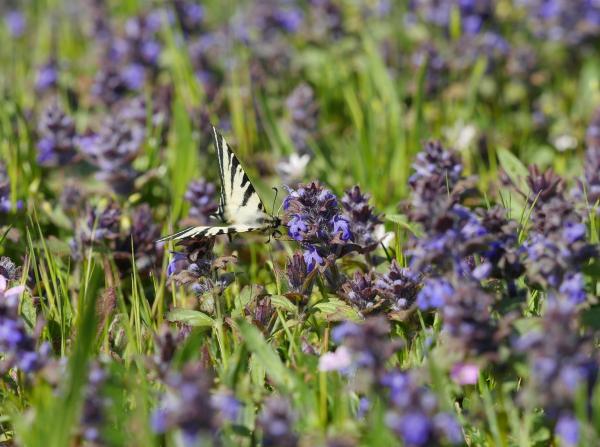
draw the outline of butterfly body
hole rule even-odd
[[[264,205],[237,158],[225,140],[213,126],[213,135],[218,159],[221,187],[219,209],[217,214],[223,225],[190,227],[161,239],[159,241],[178,240],[203,237],[212,237],[225,234],[229,235],[239,233],[258,231],[274,230],[281,225],[281,221],[278,217],[267,214]]]

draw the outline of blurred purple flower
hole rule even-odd
[[[20,301],[20,297],[26,289],[22,285],[8,288],[8,279],[4,276],[0,274],[0,350],[4,355],[2,368],[4,372],[15,365],[17,367],[26,373],[34,373],[43,367],[47,361],[48,356],[50,352],[49,345],[45,344],[36,349],[36,340],[33,336],[29,334],[24,322],[19,313]]]
[[[267,447],[298,447],[298,437],[295,432],[293,426],[295,422],[296,416],[292,410],[288,401],[282,397],[273,395],[266,399],[262,409],[258,417],[257,424],[260,428],[262,432],[262,446]]]
[[[17,10],[11,10],[6,12],[4,16],[4,22],[10,33],[13,38],[18,38],[24,35],[27,26],[25,15],[21,11]]]
[[[153,413],[151,420],[152,429],[158,433],[163,433],[169,430],[180,430],[185,440],[192,445],[197,444],[202,439],[213,438],[221,422],[217,416],[217,410],[222,411],[221,404],[225,403],[218,398],[212,400],[211,389],[213,382],[212,375],[199,363],[187,363],[181,372],[170,371],[165,380],[167,389],[161,398],[159,407]]]
[[[218,209],[218,205],[215,201],[216,191],[216,187],[214,184],[203,179],[200,180],[189,182],[184,198],[190,203],[189,217],[194,221],[196,225],[205,225],[209,223],[212,215],[216,213]]]
[[[417,296],[417,303],[420,309],[425,310],[433,308],[441,308],[453,294],[454,290],[451,284],[447,280],[440,278],[430,278],[425,280],[422,288]]]
[[[73,161],[77,154],[76,149],[77,134],[74,121],[69,115],[67,115],[57,102],[53,102],[44,110],[40,119],[38,126],[39,139],[37,144],[38,154],[38,161],[41,165],[48,166],[63,166]]]
[[[107,183],[115,192],[125,195],[132,192],[135,180],[139,174],[132,166],[143,145],[145,137],[145,129],[137,123],[124,120],[118,116],[113,116],[106,119],[96,136],[87,136],[79,140],[79,146],[93,165],[100,169],[96,176]]]
[[[11,186],[10,179],[7,174],[5,166],[0,159],[0,214],[7,213],[12,211],[21,209],[23,205],[22,201],[18,200],[15,205],[11,201]]]
[[[529,363],[531,372],[529,380],[521,393],[520,402],[543,407],[550,421],[556,421],[563,412],[572,410],[575,401],[578,397],[578,390],[584,389],[589,400],[597,382],[600,369],[600,361],[591,332],[580,328],[578,309],[572,301],[561,297],[550,296],[546,303],[546,308],[541,318],[539,327],[522,335],[515,343],[514,349],[525,354]]]
[[[38,68],[36,77],[35,86],[36,92],[43,93],[49,90],[57,87],[58,83],[58,66],[57,62],[53,58]]]
[[[318,127],[319,107],[315,99],[314,90],[307,83],[302,83],[295,88],[286,99],[285,104],[288,114],[287,127],[287,131],[291,139],[298,154],[313,156],[309,146],[309,141],[314,138]]]
[[[566,413],[566,414],[561,415],[556,424],[555,431],[556,436],[561,440],[561,445],[568,447],[574,447],[579,444],[580,434],[580,428],[578,420],[571,414]]]
[[[463,435],[457,421],[452,415],[439,411],[435,395],[425,387],[419,386],[417,371],[407,372],[392,371],[382,377],[381,383],[388,391],[391,404],[386,416],[386,423],[392,430],[407,446],[419,446],[440,445],[444,441],[453,444],[464,442]]]

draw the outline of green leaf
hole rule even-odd
[[[359,320],[360,316],[356,310],[343,301],[337,298],[329,298],[328,300],[316,304],[312,307],[320,312],[319,313],[329,321],[355,320]]]
[[[590,308],[583,311],[581,315],[581,321],[583,325],[595,329],[600,329],[600,306],[595,306]]]
[[[257,360],[265,369],[266,373],[276,385],[285,388],[289,390],[296,387],[296,379],[289,369],[285,366],[276,352],[267,342],[260,331],[254,326],[243,320],[238,320],[239,328],[243,339],[249,351],[253,353]]]
[[[517,186],[522,192],[528,191],[526,180],[529,174],[528,170],[526,167],[516,156],[506,149],[500,147],[497,151],[499,162],[501,166],[516,187]]]
[[[397,224],[401,227],[409,231],[414,235],[418,237],[423,234],[422,230],[416,224],[409,222],[407,216],[400,214],[385,215],[386,220],[390,221]]]
[[[194,310],[190,309],[179,309],[174,309],[167,314],[166,319],[171,322],[180,322],[196,327],[212,327],[215,321],[209,316],[199,311]]]
[[[289,299],[284,296],[280,295],[270,295],[271,304],[275,307],[289,312],[297,313],[297,308]]]

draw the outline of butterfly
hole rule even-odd
[[[229,235],[243,232],[275,230],[281,225],[281,221],[278,217],[268,214],[263,203],[236,156],[224,138],[213,125],[213,135],[218,161],[221,187],[219,208],[217,214],[224,225],[212,226],[200,226],[190,227],[160,239],[159,242],[172,240],[177,241],[203,237],[207,238],[225,234]]]

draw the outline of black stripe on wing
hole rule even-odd
[[[221,199],[222,213],[226,221],[234,216],[228,216],[226,211],[231,198],[227,196],[226,191],[229,191],[232,196],[236,190],[235,179],[241,173],[242,178],[240,186],[244,191],[244,195],[240,206],[245,206],[253,195],[258,195],[255,189],[234,152],[217,129],[213,125],[214,140],[218,158],[221,181]],[[263,211],[264,207],[259,197],[258,210]],[[225,180],[229,181],[229,188],[225,187]],[[225,172],[225,167],[227,167],[229,172]]]
[[[224,153],[223,144],[225,143],[223,137],[219,133],[213,125],[213,134],[214,142],[216,150],[218,163],[219,167],[220,185],[220,197],[218,213],[219,216],[222,221],[225,222],[225,210],[227,205],[227,201],[225,195],[225,190],[224,186],[225,182],[223,162]]]
[[[176,241],[179,240],[201,238],[205,237],[208,238],[228,234],[235,234],[241,232],[254,231],[256,228],[246,228],[248,227],[241,228],[234,226],[222,226],[224,227],[216,226],[212,227],[208,226],[198,226],[194,227],[189,227],[173,234],[160,239],[156,242]]]

